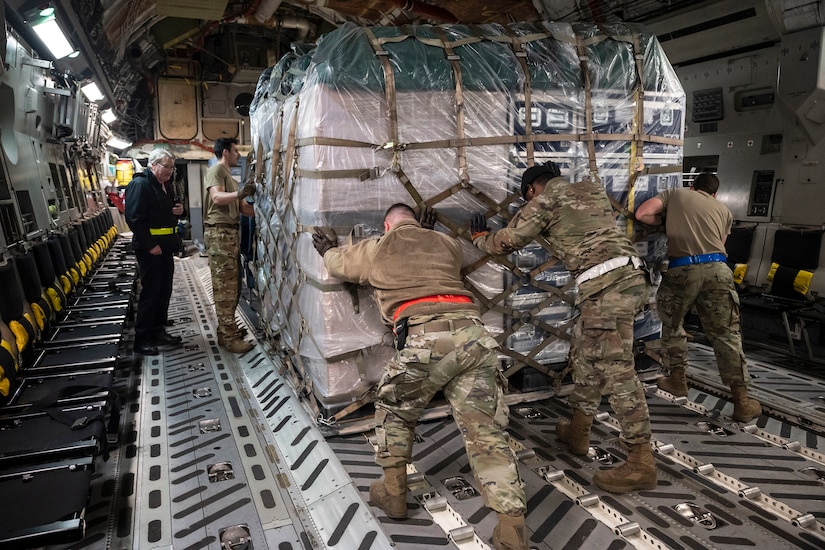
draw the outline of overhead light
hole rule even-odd
[[[52,9],[52,13],[47,16],[42,17],[31,23],[32,28],[37,35],[49,50],[56,60],[67,56],[75,51],[58,24]]]
[[[105,97],[102,93],[97,85],[94,81],[91,81],[81,87],[81,90],[88,99],[93,102],[99,101],[104,99]]]
[[[101,111],[101,117],[104,122],[108,124],[112,122],[117,119],[117,115],[113,111],[111,108]]]
[[[39,15],[42,17],[48,17],[54,14],[55,9],[51,6],[48,6],[43,8],[39,11]]]
[[[78,50],[76,50],[66,56],[73,59],[79,56],[80,55],[80,51]]]
[[[107,146],[111,147],[113,149],[118,150],[122,150],[127,148],[131,146],[132,142],[124,140],[113,135],[107,142]]]

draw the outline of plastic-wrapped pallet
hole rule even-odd
[[[505,258],[485,258],[469,241],[466,226],[472,212],[485,211],[494,227],[502,227],[521,204],[517,191],[521,171],[535,163],[555,160],[569,179],[599,178],[615,202],[618,224],[633,233],[627,211],[658,190],[680,184],[685,95],[655,38],[637,27],[515,23],[511,25],[368,27],[345,25],[322,37],[316,46],[292,52],[261,76],[252,106],[252,129],[260,186],[258,233],[265,244],[259,247],[259,289],[266,298],[264,314],[271,331],[279,330],[297,378],[326,413],[345,407],[373,387],[391,350],[391,335],[381,321],[369,290],[351,287],[329,277],[309,238],[317,226],[335,229],[342,247],[354,240],[380,237],[384,210],[398,201],[416,207],[433,206],[438,214],[437,229],[460,239],[465,256],[465,283],[476,295],[488,327],[502,345],[503,366],[511,373],[526,365],[552,377],[564,365],[569,347],[569,328],[575,318],[576,287],[569,274],[538,243]],[[653,238],[638,241],[640,253],[649,256],[662,250]]]

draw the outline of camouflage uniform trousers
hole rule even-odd
[[[497,364],[497,343],[487,332],[479,319],[475,317],[476,324],[450,332],[435,332],[408,336],[404,349],[400,350],[389,363],[379,384],[376,405],[377,464],[383,467],[406,465],[411,459],[415,426],[424,409],[437,391],[442,390],[452,408],[453,415],[463,436],[466,451],[485,505],[500,513],[512,515],[524,514],[526,507],[526,499],[513,453],[508,443],[504,429],[508,422],[509,412],[503,398]],[[425,319],[433,320],[468,319],[466,314],[449,313],[410,318],[411,325]]]
[[[213,227],[206,226],[204,235],[209,260],[213,290],[213,295],[218,324],[217,334],[225,340],[240,337],[240,330],[235,319],[235,311],[239,301],[241,283],[240,278],[239,255],[239,248],[240,236],[237,228]]]
[[[570,406],[588,415],[596,415],[603,395],[607,395],[610,404],[622,429],[621,440],[630,445],[649,442],[651,438],[651,429],[648,409],[643,388],[636,373],[633,350],[634,332],[634,319],[648,297],[649,287],[642,273],[637,271],[630,276],[579,303],[581,314],[574,328],[570,359],[573,372],[574,388],[569,397]]]
[[[741,339],[740,326],[741,321],[739,299],[735,288],[731,269],[724,262],[710,262],[679,267],[666,271],[657,294],[657,307],[662,324],[663,362],[669,368],[688,366],[687,355],[688,351],[687,336],[683,323],[686,314],[695,305],[705,334],[712,344],[722,380],[726,385],[739,384],[748,385],[750,381]]]

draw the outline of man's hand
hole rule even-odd
[[[334,231],[331,229],[324,230],[318,227],[315,228],[315,233],[312,237],[314,247],[322,257],[329,249],[337,247],[337,236]]]
[[[177,216],[181,216],[184,212],[184,208],[182,204],[178,202],[173,206],[172,211],[173,215]]]
[[[490,231],[485,215],[482,213],[473,213],[470,220],[469,225],[472,240],[478,237],[488,234]]]
[[[418,216],[418,220],[422,228],[427,229],[433,229],[436,222],[436,215],[434,209],[430,206],[423,206]]]
[[[256,191],[256,185],[253,179],[249,179],[241,190],[238,191],[238,198],[243,199],[254,195]]]

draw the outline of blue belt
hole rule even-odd
[[[668,268],[673,268],[688,265],[715,262],[726,262],[727,258],[724,254],[718,253],[711,253],[707,254],[681,257],[670,259],[668,264]]]

